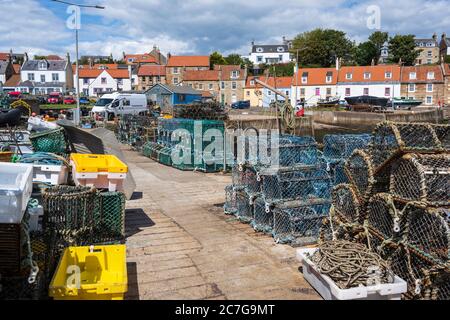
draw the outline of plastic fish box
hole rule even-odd
[[[107,189],[111,192],[119,191],[123,191],[123,185],[127,176],[128,168],[123,162],[113,155],[78,154],[71,154],[72,175],[76,185],[91,186],[101,189]]]
[[[47,183],[53,185],[62,185],[67,184],[69,171],[67,166],[61,165],[47,165],[33,164],[34,169],[33,172],[33,182]]]
[[[21,223],[23,217],[27,207],[27,205],[32,193],[33,183],[33,165],[29,164],[0,163],[0,223],[8,223],[17,224]]]
[[[126,245],[110,245],[108,246],[100,246],[70,247],[65,249],[49,287],[49,295],[56,300],[123,300],[124,296],[128,288],[128,284],[126,258]]]
[[[407,284],[404,280],[397,276],[394,277],[394,282],[389,284],[381,284],[370,286],[363,286],[347,289],[340,289],[331,278],[320,273],[316,268],[315,264],[309,259],[308,254],[312,255],[316,252],[317,248],[310,249],[297,249],[297,259],[302,263],[303,273],[304,277],[319,294],[326,300],[401,300],[402,296],[407,290]]]

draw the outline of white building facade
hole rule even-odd
[[[132,82],[130,74],[128,70],[115,69],[111,70],[83,69],[79,69],[79,83],[80,93],[84,96],[99,96],[106,93],[112,92],[131,91],[132,89]]]
[[[337,82],[338,76],[338,70],[333,68],[309,68],[305,69],[301,69],[295,74],[292,85],[292,104],[295,105],[295,100],[298,103],[303,103],[307,106],[316,105],[320,100],[324,100],[334,98],[339,95],[338,92]]]
[[[266,64],[289,63],[291,60],[290,54],[288,46],[283,44],[277,45],[256,45],[252,42],[252,51],[249,55],[249,60],[255,65]]]

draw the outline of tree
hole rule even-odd
[[[397,35],[389,39],[389,62],[393,63],[397,63],[401,60],[406,66],[413,66],[421,51],[416,49],[415,39],[415,35]]]
[[[34,58],[34,60],[43,60],[47,59],[47,56],[35,55]]]
[[[282,77],[286,77],[293,76],[294,74],[294,69],[295,63],[293,62],[289,62],[291,63],[284,64],[280,64],[268,65],[266,68],[270,76]]]
[[[338,56],[344,60],[350,60],[354,46],[352,42],[347,38],[345,33],[341,31],[329,29],[317,29],[297,35],[293,41],[293,47],[292,52],[296,55],[299,49],[299,63],[302,65],[319,65],[323,67],[329,67],[333,65]]]
[[[358,65],[363,66],[371,65],[373,60],[376,63],[379,59],[378,55],[376,54],[378,53],[376,45],[370,41],[368,41],[358,45],[354,50],[354,59],[355,61]]]
[[[225,59],[224,58],[219,52],[215,51],[210,56],[210,68],[213,69],[214,67],[214,65],[225,65],[226,63]]]
[[[369,36],[369,42],[370,42],[374,45],[376,49],[375,64],[378,64],[379,60],[380,60],[382,48],[383,48],[385,43],[388,42],[389,38],[389,34],[386,32],[376,31]]]
[[[244,61],[239,54],[231,54],[226,57],[225,56],[225,60],[226,64],[231,65],[241,65],[241,67],[244,63]]]

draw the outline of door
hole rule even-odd
[[[232,95],[231,102],[232,104],[237,102],[237,95],[233,93]]]

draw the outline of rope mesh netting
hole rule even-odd
[[[244,190],[238,190],[240,191],[236,191],[236,208],[237,206],[236,216],[241,222],[246,223],[250,223],[253,219],[253,205],[255,198]]]
[[[390,190],[393,195],[400,200],[407,201],[421,201],[433,206],[450,206],[450,154],[431,155],[407,154],[393,166]]]
[[[376,234],[384,240],[398,240],[402,229],[401,222],[402,212],[400,207],[394,203],[392,196],[388,194],[376,194],[369,202],[367,212],[367,225],[370,231]]]
[[[116,136],[119,142],[130,145],[137,151],[141,151],[146,142],[151,140],[153,137],[154,129],[156,129],[156,119],[148,116],[134,115],[123,115],[120,120],[116,130]]]
[[[232,185],[230,185],[225,187],[225,197],[224,212],[228,215],[235,215],[237,212],[237,205],[236,188],[239,188]]]
[[[332,198],[335,214],[339,215],[339,218],[347,223],[357,223],[361,222],[362,213],[359,211],[363,210],[357,196],[356,197],[356,192],[352,186],[347,184],[343,184],[335,187],[332,193]]]
[[[186,105],[175,105],[173,108],[173,114],[175,118],[180,118],[200,120],[219,120],[224,121],[228,119],[228,115],[221,104],[216,102],[212,102],[210,103],[198,103]]]
[[[273,216],[273,207],[267,206],[264,197],[260,196],[255,200],[254,205],[254,220],[252,223],[253,228],[257,231],[260,232],[271,234],[273,230],[274,217]]]
[[[70,153],[70,147],[64,128],[58,128],[58,129],[41,132],[30,135],[29,139],[30,139],[34,152],[43,152],[52,153],[65,156]]]
[[[372,137],[371,135],[367,134],[356,134],[354,135],[351,134],[347,135],[326,135],[323,140],[324,148],[323,152],[323,156],[327,159],[339,160],[349,158],[355,150],[360,149],[365,149],[368,145]]]

